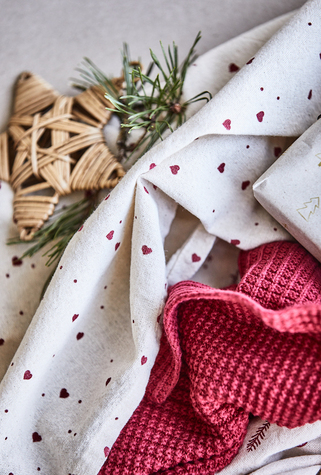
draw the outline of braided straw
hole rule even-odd
[[[65,195],[77,190],[96,190],[114,187],[125,174],[123,168],[107,147],[102,129],[109,119],[111,113],[105,109],[111,104],[104,98],[103,90],[95,86],[73,98],[61,96],[47,83],[36,75],[26,72],[21,74],[17,82],[14,113],[10,121],[8,131],[0,135],[0,179],[10,181],[15,192],[14,205],[14,219],[17,224],[22,240],[31,240],[36,230],[40,229],[46,220],[52,215],[60,196]]]

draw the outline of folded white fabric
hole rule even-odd
[[[321,242],[320,229],[318,229],[318,216],[316,212],[319,208],[320,200],[319,194],[320,190],[319,176],[320,170],[319,165],[320,161],[321,137],[320,132],[321,122],[317,121],[288,149],[286,154],[282,155],[257,181],[253,186],[253,191],[256,198],[269,213],[280,223],[317,259],[321,262]]]
[[[307,468],[312,467],[311,474],[317,475],[319,469],[314,466],[321,464],[321,421],[298,428],[290,429],[271,424],[256,417],[249,424],[247,433],[241,449],[230,465],[221,470],[219,475],[239,475],[244,474],[267,475],[273,475],[287,473],[291,473],[296,474],[298,469],[305,469],[302,473],[310,473]]]
[[[96,474],[121,430],[141,400],[157,353],[161,327],[161,313],[167,293],[167,284],[193,277],[210,253],[218,258],[222,253],[216,237],[242,249],[249,249],[270,241],[290,238],[286,232],[254,199],[251,186],[289,144],[289,137],[299,136],[313,123],[320,112],[321,84],[320,0],[312,0],[294,15],[278,19],[222,46],[191,66],[186,95],[192,90],[193,77],[200,78],[194,85],[196,94],[205,88],[197,69],[204,70],[204,61],[221,64],[222,72],[216,68],[216,77],[205,79],[215,93],[238,68],[245,65],[214,98],[178,130],[144,156],[130,171],[73,238],[34,317],[29,321],[12,314],[13,304],[8,300],[2,308],[2,316],[0,356],[9,366],[0,386],[0,472],[16,475],[35,473],[89,475]],[[293,431],[273,427],[273,437],[256,451],[248,452],[243,447],[233,463],[222,472],[228,474],[248,473],[282,457],[282,451],[321,436],[320,422]],[[164,242],[175,216],[177,204],[195,216],[198,224],[181,248],[174,253],[167,266]],[[2,292],[12,296],[17,277],[7,270],[8,258],[2,266]],[[15,274],[23,270],[26,281],[19,302],[32,301],[28,308],[33,310],[35,303],[30,295],[33,282],[23,265],[14,269]],[[25,330],[25,335],[11,362],[13,352]],[[0,193],[9,193],[7,186],[2,186]],[[14,317],[21,331],[16,335]],[[285,23],[269,42],[269,37]]]

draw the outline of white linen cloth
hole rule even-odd
[[[169,284],[192,277],[213,285],[229,285],[234,279],[236,248],[249,249],[269,241],[291,238],[286,232],[254,199],[251,186],[290,142],[312,124],[320,112],[321,84],[320,0],[311,0],[298,12],[262,26],[220,47],[196,61],[190,69],[185,91],[186,96],[207,88],[216,93],[213,99],[180,128],[143,157],[105,199],[72,240],[35,315],[36,301],[46,270],[42,270],[42,260],[38,258],[13,268],[10,257],[21,254],[21,248],[5,249],[6,236],[12,232],[9,209],[2,205],[1,289],[3,297],[0,328],[2,371],[9,367],[0,384],[0,472],[5,474],[96,475],[114,441],[142,398],[157,353],[161,329],[161,315]],[[318,441],[308,452],[291,453],[294,447],[321,436],[321,422],[291,430],[271,426],[264,442],[255,451],[247,452],[246,441],[235,460],[220,473],[243,474],[255,471],[259,474],[283,473],[282,457],[293,457],[285,462],[287,471],[298,474],[308,468],[317,472],[321,464]],[[180,248],[167,238],[170,255],[163,246],[174,219],[178,204],[194,216],[195,227]],[[11,200],[9,185],[2,183],[1,204]],[[207,62],[213,64],[212,72],[204,76],[195,70],[204,71]],[[253,420],[250,425],[247,439],[251,433],[263,421]],[[225,269],[214,275],[225,255],[228,263]]]

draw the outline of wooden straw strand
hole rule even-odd
[[[0,134],[0,179],[5,181],[9,181],[10,176],[9,175],[9,159],[8,140],[8,136],[6,132],[3,132],[5,133]]]
[[[40,78],[30,73],[23,73],[17,83],[14,114],[10,121],[8,131],[13,143],[12,151],[15,155],[10,181],[15,191],[14,208],[14,215],[22,239],[31,240],[33,234],[52,214],[60,196],[67,194],[74,190],[109,188],[115,186],[125,173],[122,167],[108,149],[101,129],[108,121],[111,113],[105,109],[111,105],[104,97],[104,91],[98,87],[93,87],[73,99],[61,96],[47,83]],[[8,175],[9,155],[4,152],[8,147],[8,135],[0,135],[0,177]],[[47,197],[48,191],[52,195]]]

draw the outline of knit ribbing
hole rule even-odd
[[[191,392],[193,400],[197,401],[197,405],[205,416],[224,402],[230,403],[271,422],[275,422],[282,426],[293,428],[321,418],[321,367],[320,362],[321,344],[308,334],[280,332],[269,327],[245,308],[237,304],[225,304],[220,301],[190,300],[180,305],[178,314],[183,353],[187,363],[192,387]],[[279,318],[287,318],[284,311]]]
[[[156,404],[150,401],[145,397],[120,435],[112,449],[106,465],[100,473],[105,475],[136,474],[143,475],[154,474],[202,474],[215,473],[231,462],[238,451],[244,438],[249,417],[243,411],[229,404],[223,404],[221,413],[217,412],[216,423],[208,424],[198,417],[191,403],[189,391],[190,384],[187,374],[185,365],[183,365],[179,381],[170,395],[163,404]],[[153,370],[151,381],[161,376],[158,372]],[[229,414],[229,419],[224,421],[225,413]],[[161,358],[165,346],[161,345]]]
[[[283,241],[281,242],[266,244],[248,252],[241,251],[239,258],[239,268],[242,279],[238,286],[238,291],[247,294],[260,303],[263,307],[273,309],[278,309],[309,301],[314,302],[321,302],[321,268],[319,263],[306,251],[297,243]]]
[[[171,289],[164,313],[164,331],[159,352],[143,400],[121,433],[99,475],[202,474],[215,473],[229,463],[236,454],[244,438],[250,412],[272,422],[291,428],[321,419],[321,269],[316,260],[297,243],[269,243],[249,252],[241,252],[239,263],[242,279],[236,289],[219,290],[194,282],[181,282]]]

